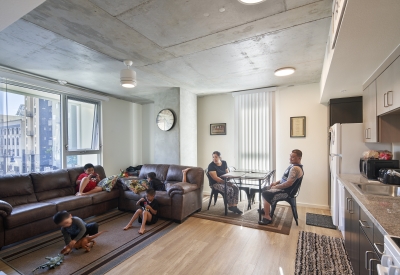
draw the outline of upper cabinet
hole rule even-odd
[[[364,136],[364,142],[378,142],[378,124],[376,102],[377,98],[376,87],[376,81],[374,81],[364,90],[363,95],[363,114]]]
[[[400,108],[400,58],[398,58],[376,79],[377,85],[377,115],[379,116],[385,114],[394,110]]]

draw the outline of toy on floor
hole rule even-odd
[[[107,231],[102,231],[98,233],[97,234],[85,237],[81,239],[75,243],[74,248],[77,249],[83,248],[87,251],[85,252],[89,252],[94,245],[95,243],[94,239],[102,234]],[[68,254],[70,253],[72,249],[67,246],[65,246],[60,253],[64,255]]]
[[[39,266],[32,271],[33,275],[35,271],[41,269],[50,268],[48,269],[53,269],[58,266],[62,263],[64,259],[64,255],[63,254],[59,254],[55,257],[45,257],[48,261],[45,263]]]

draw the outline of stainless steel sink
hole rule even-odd
[[[371,195],[386,196],[396,197],[400,197],[400,186],[396,185],[372,184],[356,184],[356,185],[363,193]]]

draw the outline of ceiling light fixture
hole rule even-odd
[[[284,68],[277,69],[274,73],[276,76],[287,76],[293,74],[295,71],[295,69],[290,67],[286,67]]]
[[[130,60],[124,60],[123,62],[127,67],[126,69],[122,69],[120,73],[120,82],[123,88],[133,88],[137,85],[136,76],[136,72],[131,69],[130,67],[132,66],[133,62]]]
[[[258,4],[267,0],[237,0],[241,3],[247,5],[253,5]]]
[[[66,85],[68,82],[65,80],[57,80],[57,82],[61,85]]]

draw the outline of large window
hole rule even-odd
[[[70,167],[81,166],[88,162],[95,164],[100,164],[100,135],[99,116],[100,104],[96,102],[87,102],[77,98],[71,99],[66,96],[56,92],[21,83],[0,78],[0,175],[47,171]]]

